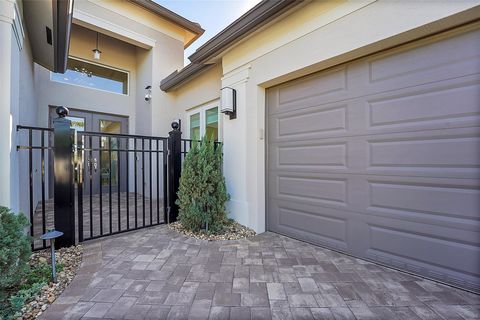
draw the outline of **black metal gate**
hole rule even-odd
[[[160,224],[167,221],[167,172],[168,138],[120,134],[110,134],[94,132],[78,132],[76,149],[77,191],[77,220],[79,242]]]
[[[93,132],[75,131],[70,128],[70,122],[66,117],[68,110],[60,106],[57,110],[59,117],[53,121],[53,128],[18,126],[20,144],[16,149],[28,151],[27,156],[28,170],[23,171],[26,176],[28,171],[28,208],[31,224],[32,248],[35,250],[47,248],[47,242],[39,240],[40,235],[53,227],[65,234],[57,242],[59,247],[68,246],[80,242],[175,221],[178,213],[176,201],[182,162],[182,142],[180,129],[178,123],[172,123],[172,130],[167,137],[161,137]],[[46,180],[53,180],[53,193],[48,191]],[[37,167],[41,170],[41,177],[36,179]],[[27,139],[22,139],[22,132],[27,132]]]

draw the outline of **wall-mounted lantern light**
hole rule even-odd
[[[150,102],[150,101],[152,97],[151,92],[152,94],[151,87],[149,84],[145,89],[146,91],[147,89],[147,92],[145,96],[145,101]]]
[[[236,90],[232,88],[228,87],[225,87],[221,89],[221,112],[226,114],[230,116],[230,119],[236,119]]]

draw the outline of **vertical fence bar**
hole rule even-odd
[[[157,224],[160,223],[159,202],[160,201],[159,194],[159,178],[160,174],[159,169],[159,158],[160,148],[159,150],[160,141],[158,138],[156,141],[156,173],[157,173],[156,177],[157,189],[156,187],[157,193],[157,204],[156,202],[157,210]]]
[[[42,233],[45,234],[46,232],[46,220],[45,199],[45,131],[42,130],[41,133],[41,187],[42,209]],[[43,247],[46,247],[46,240],[43,240]]]
[[[121,190],[121,159],[120,161],[121,156],[120,152],[121,146],[120,139],[118,136],[117,141],[117,191],[118,211],[118,230],[116,231],[120,232],[121,230],[121,198],[120,194]]]
[[[142,201],[143,219],[143,226],[145,226],[145,163],[144,150],[145,146],[144,142],[144,138],[142,138],[142,180]]]
[[[82,170],[83,164],[83,137],[81,134],[77,134],[77,161],[76,165],[77,173],[77,189],[78,193],[77,197],[78,201],[78,238],[80,242],[83,242],[84,237],[83,214],[83,168]]]
[[[129,150],[130,142],[129,138],[126,138],[126,149],[127,147],[126,156],[126,208],[127,226],[127,230],[129,230],[129,205],[129,158],[130,154]]]
[[[163,220],[164,218],[164,223],[169,223],[168,219],[168,172],[167,168],[168,158],[168,139],[164,139],[162,140],[163,144],[162,148],[163,164],[163,205],[164,215]]]
[[[109,232],[113,234],[112,227],[112,163],[111,144],[111,137],[108,137],[108,149],[109,169]]]
[[[74,245],[75,241],[75,205],[74,188],[73,173],[74,169],[73,156],[73,142],[74,136],[73,131],[70,127],[70,120],[65,118],[68,114],[68,109],[63,107],[58,107],[56,111],[59,117],[53,120],[54,132],[54,189],[55,229],[64,233],[62,237],[58,238],[57,243],[59,248]]]
[[[153,223],[153,214],[152,192],[152,140],[150,137],[149,142],[149,192],[150,200],[149,198],[150,210],[150,225],[154,224]]]
[[[100,235],[103,235],[103,201],[102,174],[101,170],[102,166],[102,137],[98,135],[99,149],[99,158],[98,162],[99,162],[98,166],[100,170],[100,174],[98,175],[99,179],[99,202],[100,202],[99,206],[100,212],[99,211],[100,223]]]
[[[90,226],[89,224],[90,230],[90,237],[94,237],[93,230],[93,198],[92,200],[93,194],[93,180],[92,182],[93,176],[93,165],[97,165],[92,163],[93,157],[92,151],[93,147],[92,142],[92,137],[90,134],[89,139],[89,187],[89,191],[90,221]]]
[[[137,207],[138,203],[137,198],[137,169],[138,171],[137,164],[137,140],[138,139],[134,138],[134,172],[135,170],[134,179],[134,190],[135,196],[134,200],[135,208],[134,213],[135,211],[135,229],[137,229],[138,225],[138,212]]]
[[[33,239],[34,235],[34,221],[33,200],[33,146],[32,129],[29,129],[28,141],[29,147],[29,161],[28,159],[29,167],[29,205],[30,225],[30,235]],[[32,242],[32,249],[34,249],[34,242]]]

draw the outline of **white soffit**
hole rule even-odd
[[[84,27],[97,31],[126,42],[145,49],[149,49],[156,46],[156,40],[123,27],[110,21],[97,17],[89,13],[76,9],[75,8],[73,15],[73,23],[77,24]]]

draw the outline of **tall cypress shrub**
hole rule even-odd
[[[221,143],[216,145],[213,141],[204,137],[201,142],[194,143],[185,157],[181,176],[177,203],[179,206],[179,219],[183,227],[191,231],[196,232],[203,230],[209,233],[216,233],[222,230],[227,220],[227,214],[225,205],[229,198],[226,188],[225,180],[222,171],[223,156]]]

